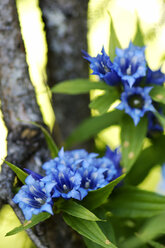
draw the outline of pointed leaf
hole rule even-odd
[[[139,20],[137,20],[137,27],[135,36],[133,40],[133,44],[137,46],[141,46],[140,47],[144,46],[144,42],[142,30],[141,29]]]
[[[92,117],[88,119],[87,119],[80,124],[67,139],[66,142],[66,147],[82,142],[91,138],[98,134],[101,131],[106,128],[116,124],[120,123],[122,115],[123,115],[122,111],[118,110],[113,110],[115,111],[109,112],[100,116]]]
[[[101,114],[102,114],[106,113],[109,108],[114,101],[118,98],[118,94],[116,90],[114,89],[109,91],[108,91],[104,94],[97,97],[89,104],[89,106],[91,109],[95,109]]]
[[[102,247],[109,248],[116,248],[116,246],[111,243],[104,234],[101,230],[96,222],[81,219],[65,214],[62,216],[64,217],[64,221],[76,231],[80,234],[92,241],[96,243],[97,244],[101,245]]]
[[[84,237],[83,238],[83,239],[87,248],[101,248],[103,247],[99,245]]]
[[[54,141],[49,133],[43,126],[38,124],[39,123],[33,122],[28,122],[31,124],[35,126],[40,128],[42,131],[44,135],[49,149],[51,153],[52,158],[56,157],[58,154],[58,149]]]
[[[26,173],[18,167],[11,163],[5,160],[4,162],[15,172],[20,181],[24,184],[25,184],[25,180],[28,175],[27,173]]]
[[[110,34],[109,47],[109,51],[110,59],[113,61],[116,55],[115,52],[116,47],[119,48],[121,48],[121,45],[119,41],[115,30],[113,21],[111,16],[109,12],[110,20],[111,18],[110,25]]]
[[[60,207],[60,209],[64,212],[68,214],[79,218],[88,220],[93,221],[103,221],[100,219],[94,214],[86,208],[83,206],[73,201],[65,201]]]
[[[122,163],[128,172],[129,171],[131,167],[136,160],[141,150],[144,138],[145,138],[147,130],[147,120],[146,118],[142,118],[138,124],[139,125],[135,126],[132,119],[128,116],[124,116],[121,128],[121,137],[122,157]]]
[[[116,245],[116,239],[113,226],[112,227],[112,223],[111,219],[108,218],[106,221],[102,222],[99,222],[98,224],[100,228],[104,234],[112,243]],[[107,218],[107,211],[106,211],[101,207],[95,210],[95,214],[100,217],[100,218],[105,219]],[[101,246],[96,244],[90,240],[84,237],[84,239],[83,237],[85,243],[88,248],[101,248]]]
[[[165,87],[163,86],[154,86],[151,91],[150,94],[150,95],[154,101],[159,102],[165,104]]]
[[[82,202],[83,205],[90,209],[94,209],[102,205],[106,201],[116,185],[126,176],[124,175],[123,175],[112,181],[107,185],[104,187],[97,190],[91,191],[88,194],[84,199]]]
[[[87,93],[91,90],[94,89],[109,90],[109,87],[106,83],[102,82],[92,82],[91,80],[87,79],[75,79],[73,80],[64,81],[60,83],[59,83],[52,88],[52,92],[55,93],[72,94],[72,95],[76,94],[80,94]]]
[[[156,193],[138,189],[138,188],[135,187],[126,186],[119,188],[106,204],[105,203],[104,207],[107,211],[111,211],[115,216],[126,218],[149,218],[164,212],[165,210],[165,197]]]
[[[43,221],[47,219],[51,216],[49,213],[44,212],[42,213],[41,213],[37,215],[33,215],[32,219],[29,221],[25,221],[23,225],[20,226],[15,228],[6,234],[6,236],[10,236],[22,231],[23,231],[32,227]]]

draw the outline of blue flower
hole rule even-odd
[[[107,171],[107,169],[103,168],[96,168],[93,163],[93,165],[88,164],[88,166],[82,167],[78,169],[79,175],[80,173],[82,180],[81,178],[81,183],[79,191],[80,191],[82,199],[87,195],[88,191],[96,190],[99,188],[101,188],[108,184],[108,182],[109,181],[105,180],[103,172]]]
[[[17,202],[19,206],[22,210],[26,219],[29,220],[31,219],[33,214],[36,215],[42,212],[47,212],[53,215],[52,206],[53,205],[51,195],[45,190],[45,186],[44,182],[37,180],[35,180],[30,174],[26,179],[25,181],[26,185],[23,185],[17,194],[14,196],[13,200],[16,204]]]
[[[126,81],[131,88],[134,84],[135,84],[136,80],[146,75],[146,64],[144,51],[145,49],[144,47],[140,47],[134,46],[130,41],[129,47],[125,49],[122,49],[116,48],[116,52],[117,56],[115,57],[113,67],[114,69],[121,78],[121,80],[125,83]]]
[[[82,200],[81,195],[79,190],[81,182],[81,177],[79,173],[78,172],[74,172],[69,168],[62,168],[57,166],[56,170],[52,172],[47,176],[42,179],[43,182],[45,182],[47,191],[52,194],[53,199],[54,198],[63,197],[64,199],[68,199],[73,198],[78,200]]]
[[[120,110],[125,110],[126,113],[131,116],[133,120],[135,125],[137,125],[140,120],[140,118],[144,116],[145,113],[149,111],[154,112],[155,110],[155,109],[152,104],[152,100],[150,96],[149,95],[150,90],[151,92],[152,87],[143,87],[145,88],[138,87],[134,87],[132,88],[126,87],[124,92],[121,95],[121,102],[116,108]]]
[[[44,177],[39,174],[35,172],[30,170],[31,169],[24,168],[24,170],[36,180],[39,180],[43,178]]]
[[[103,177],[104,175],[104,180],[108,183],[114,178],[117,173],[117,171],[114,164],[112,160],[104,156],[104,157],[96,159],[93,161],[93,165],[99,170],[100,169],[102,169]]]
[[[110,59],[108,55],[106,53],[103,46],[101,53],[102,52],[101,56],[99,53],[96,57],[91,57],[89,54],[84,51],[82,51],[84,55],[84,58],[90,62],[90,67],[93,71],[92,75],[98,75],[100,79],[104,80],[108,85],[116,85],[120,82],[120,78],[118,76],[116,72],[113,68],[113,64]]]
[[[146,81],[149,85],[150,84],[163,85],[163,84],[165,81],[165,74],[161,72],[161,69],[154,71],[152,71],[149,67],[148,69]]]
[[[116,170],[116,173],[113,175],[112,180],[113,180],[119,177],[120,175],[121,177],[122,172],[122,168],[120,164],[121,158],[121,154],[119,148],[116,148],[114,151],[110,149],[111,148],[107,146],[105,156],[106,157],[112,161]]]
[[[80,167],[83,160],[88,160],[94,158],[98,156],[98,154],[94,153],[88,153],[86,150],[82,149],[75,150],[71,151],[65,151],[65,153],[63,148],[62,147],[58,154],[58,157],[55,158],[43,164],[43,168],[46,172],[47,175],[51,172],[55,171],[60,165],[61,169],[63,168],[72,168],[70,169],[75,170],[79,167]]]

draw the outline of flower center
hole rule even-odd
[[[144,105],[144,101],[143,97],[139,94],[135,94],[133,95],[132,95],[127,98],[129,106],[132,108],[135,108],[142,109]]]

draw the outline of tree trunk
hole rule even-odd
[[[48,150],[45,143],[44,137],[39,128],[37,128],[27,124],[23,124],[20,120],[26,121],[33,121],[43,123],[42,118],[37,104],[34,90],[28,75],[28,70],[25,58],[25,53],[20,31],[15,3],[13,0],[1,0],[0,3],[0,62],[0,87],[1,105],[5,123],[8,129],[8,135],[7,139],[8,145],[6,161],[7,160],[23,168],[26,167],[40,173],[42,163],[50,157]],[[10,204],[22,223],[24,221],[24,217],[18,207],[12,202],[13,194],[12,190],[14,175],[10,168],[4,164],[0,175],[0,206],[6,203]],[[48,247],[41,242],[39,237],[30,230],[27,232],[38,248],[39,247]]]
[[[87,12],[88,0],[79,1],[75,0],[40,0],[40,6],[42,10],[46,33],[48,46],[48,62],[47,66],[48,78],[48,83],[50,87],[59,82],[65,80],[77,78],[88,78],[88,66],[82,57],[81,51],[82,49],[87,50]],[[88,95],[71,96],[65,95],[60,95],[56,94],[54,97],[54,106],[57,122],[61,130],[62,138],[65,139],[82,120],[90,115],[88,106],[89,100]],[[91,143],[85,144],[86,148],[90,149]]]

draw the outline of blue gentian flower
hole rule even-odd
[[[96,190],[99,188],[101,188],[108,184],[108,182],[109,181],[105,180],[103,172],[108,171],[104,168],[99,168],[99,169],[92,165],[87,166],[79,168],[78,171],[81,176],[81,183],[79,191],[80,191],[82,200],[86,195],[87,195],[88,191]]]
[[[129,47],[125,49],[122,49],[116,48],[116,54],[117,56],[115,57],[113,67],[114,69],[121,78],[121,79],[124,83],[126,82],[131,87],[135,84],[136,80],[146,75],[146,63],[144,51],[145,49],[144,47],[140,47],[134,46],[130,41]]]
[[[43,178],[44,177],[39,174],[29,169],[25,168],[23,169],[36,180],[39,180]]]
[[[119,177],[120,175],[121,177],[122,172],[122,168],[120,164],[121,159],[121,155],[120,150],[119,148],[114,149],[116,150],[111,150],[109,146],[107,146],[105,156],[106,157],[112,161],[116,170],[116,173],[113,175],[112,180],[113,180]]]
[[[33,214],[36,215],[42,212],[47,212],[53,215],[52,206],[53,204],[52,199],[50,193],[45,190],[45,183],[41,181],[37,180],[36,180],[31,176],[33,175],[29,175],[25,180],[26,185],[23,185],[17,194],[14,196],[13,200],[16,204],[17,202],[20,208],[21,208],[26,219],[29,220],[31,219]]]
[[[90,67],[93,71],[92,75],[98,75],[100,79],[105,81],[107,84],[112,86],[116,85],[120,82],[120,78],[118,76],[116,72],[113,68],[113,64],[110,59],[108,55],[106,53],[103,46],[101,53],[103,54],[99,54],[95,57],[92,57],[87,53],[84,51],[82,51],[84,55],[84,58],[90,62]]]
[[[161,72],[161,67],[159,70],[153,71],[149,68],[148,69],[146,81],[149,85],[150,84],[163,85],[163,84],[165,81],[165,74]]]
[[[145,88],[138,87],[134,87],[132,88],[126,87],[124,92],[121,95],[121,102],[116,108],[120,110],[124,110],[127,114],[131,116],[133,120],[135,125],[137,125],[140,120],[140,118],[144,116],[145,113],[149,111],[154,112],[155,110],[155,109],[152,104],[152,100],[150,96],[149,95],[150,90],[151,92],[152,87],[143,87]]]
[[[46,186],[45,186],[48,192],[51,193],[53,198],[63,197],[64,199],[68,199],[73,198],[78,200],[82,200],[81,195],[79,190],[81,182],[81,177],[79,173],[74,171],[74,172],[69,168],[63,168],[59,166],[59,168],[57,165],[57,168],[47,176],[42,179],[43,182],[45,182]]]
[[[62,147],[58,154],[58,157],[55,158],[43,164],[43,168],[46,172],[47,176],[50,172],[56,171],[57,167],[66,168],[64,167],[71,168],[72,170],[76,169],[81,166],[81,162],[84,160],[87,160],[92,159],[98,156],[98,154],[94,153],[88,153],[86,150],[82,149],[75,150],[71,151],[65,151],[65,153],[63,148]]]
[[[104,178],[104,180],[108,183],[114,178],[117,173],[117,171],[114,164],[112,160],[104,156],[105,157],[95,159],[93,162],[94,166],[98,169],[102,169],[104,171],[102,171]]]

